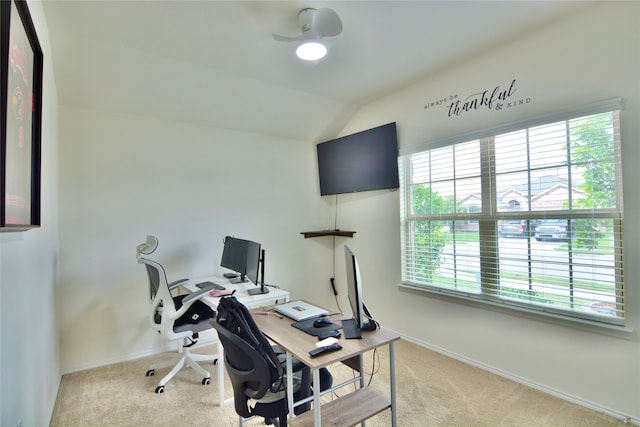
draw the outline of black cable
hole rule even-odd
[[[333,238],[333,244],[332,263],[332,278],[335,278],[336,272],[336,236],[334,233]]]
[[[369,325],[373,324],[375,326],[373,330],[377,329],[381,328],[380,327],[379,323],[375,320],[373,318],[365,305],[363,305],[364,315],[368,321]]]
[[[336,302],[337,308],[338,306],[338,312],[339,310],[340,314],[343,314],[343,310],[342,310],[337,297],[337,290],[334,294],[334,298]],[[335,286],[334,284],[334,288],[335,290]]]
[[[375,373],[376,375],[380,367],[378,350],[379,349],[375,348],[373,353],[372,362],[372,369],[369,381],[367,385],[368,386],[370,386]],[[378,359],[378,368],[376,368],[376,359]]]
[[[334,223],[334,229],[337,230],[337,223],[338,205],[338,196],[336,193],[335,200],[335,206]]]
[[[378,348],[374,348],[372,358],[372,368],[367,386],[371,385],[374,375],[378,373],[381,365],[379,359]],[[367,375],[366,371],[363,365],[363,372],[359,373],[363,376],[363,378]],[[352,370],[352,374],[353,378],[356,378],[356,370]],[[353,383],[354,389],[358,389],[358,383]],[[378,363],[376,368],[376,359]],[[363,364],[364,366],[364,361]]]

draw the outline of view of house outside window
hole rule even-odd
[[[403,285],[548,314],[622,325],[625,319],[622,240],[623,216],[619,121],[618,110],[550,122],[405,155],[400,158],[401,182],[402,265]]]

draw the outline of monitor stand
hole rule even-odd
[[[344,335],[346,339],[358,339],[362,338],[361,330],[354,318],[344,319],[341,321]]]
[[[258,295],[265,294],[269,293],[269,291],[264,285],[260,285],[262,286],[256,288],[252,288],[247,291],[249,295]]]
[[[261,256],[259,262],[260,273],[261,273],[260,281],[255,284],[260,283],[260,287],[249,289],[248,292],[249,295],[257,295],[266,294],[270,292],[265,285],[265,251],[263,248],[261,251]]]

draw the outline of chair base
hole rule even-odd
[[[211,376],[209,372],[199,365],[198,362],[213,362],[214,366],[218,362],[216,354],[210,355],[192,353],[188,347],[183,347],[182,352],[178,354],[178,356],[166,361],[151,365],[146,374],[148,376],[152,376],[155,374],[155,370],[173,366],[170,372],[163,377],[158,383],[155,392],[159,394],[164,392],[164,386],[186,365],[194,370],[203,376],[202,383],[204,385],[209,385]]]

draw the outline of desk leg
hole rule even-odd
[[[286,364],[287,386],[287,398],[289,411],[288,418],[291,419],[295,417],[294,410],[294,393],[293,378],[292,357],[291,353],[287,351],[286,354]]]
[[[314,396],[313,400],[314,424],[315,427],[321,427],[321,414],[320,391],[320,378],[319,369],[312,369],[313,383],[313,392]]]
[[[396,388],[395,365],[395,349],[394,342],[389,342],[390,378],[390,382],[391,404],[391,421],[392,427],[396,427],[397,420],[396,399]]]

